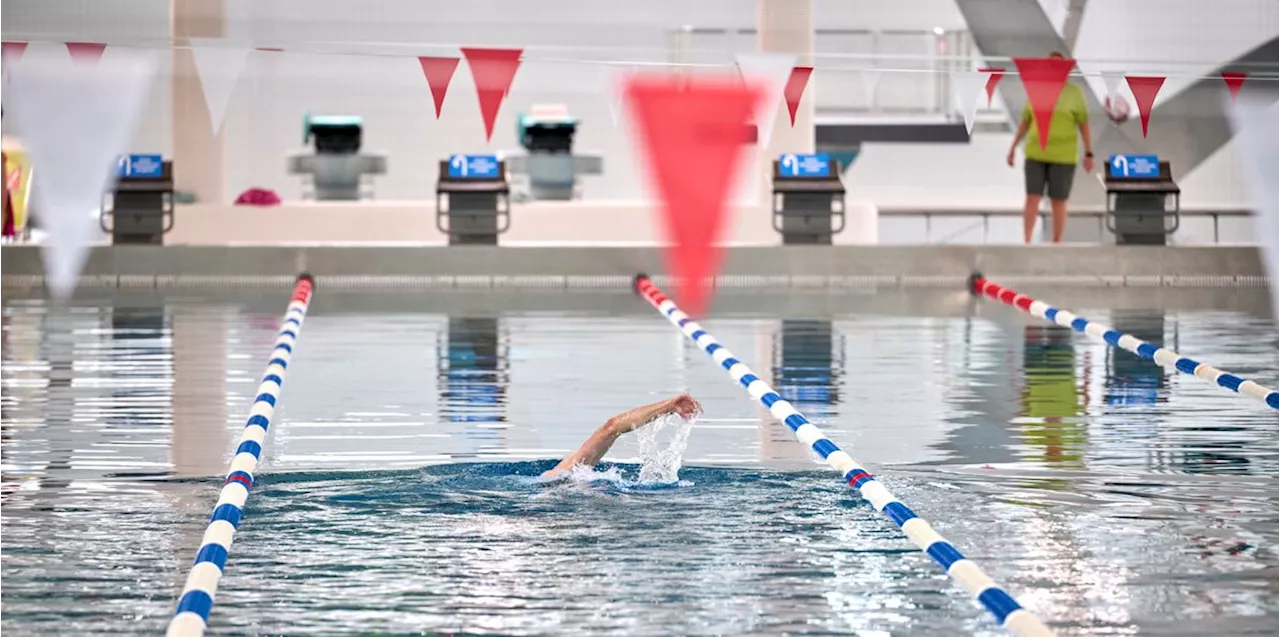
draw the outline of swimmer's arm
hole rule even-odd
[[[600,427],[573,453],[563,459],[553,468],[542,475],[549,476],[570,471],[575,465],[595,466],[622,434],[629,432],[664,415],[678,413],[687,418],[691,417],[701,409],[697,402],[687,395],[682,394],[673,398],[642,406],[614,416],[608,420]]]

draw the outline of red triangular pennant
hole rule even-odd
[[[1151,76],[1146,77],[1140,76],[1126,76],[1126,80],[1135,99],[1139,113],[1143,136],[1147,137],[1149,119],[1157,95],[1166,78]]]
[[[437,119],[441,116],[442,107],[453,75],[459,62],[459,58],[420,56],[418,59],[429,86],[434,102]]]
[[[467,60],[476,86],[482,117],[484,121],[486,133],[486,141],[490,140],[496,119],[504,98],[509,90],[520,63],[522,49],[501,49],[469,48],[463,47],[461,51]]]
[[[716,243],[724,227],[729,194],[736,178],[741,174],[744,155],[739,122],[750,121],[764,100],[764,89],[731,76],[701,79],[691,82],[677,78],[653,75],[629,77],[624,94],[638,128],[641,149],[650,178],[661,198],[667,236],[673,245],[667,250],[669,271],[677,276],[677,294],[686,310],[696,315],[705,310],[707,278],[714,275],[720,261],[720,248]]]
[[[784,90],[784,98],[789,112],[791,124],[794,128],[798,107],[808,82],[813,71],[813,67],[795,66],[792,71]]]
[[[1046,149],[1053,112],[1062,90],[1075,63],[1072,59],[1051,57],[1049,58],[1014,58],[1014,62],[1024,85],[1037,129],[1039,141],[1042,150]]]
[[[103,54],[107,45],[100,43],[78,42],[66,42],[65,45],[73,60],[80,63],[96,64]]]
[[[1233,102],[1238,101],[1238,96],[1246,77],[1246,73],[1240,72],[1231,72],[1225,71],[1220,74],[1226,84]]]
[[[988,109],[992,106],[995,91],[1006,70],[998,67],[979,68],[979,72],[988,73],[989,75],[985,85],[985,89],[988,100]]]
[[[10,63],[15,63],[20,60],[28,45],[28,42],[4,41],[0,45],[0,56],[6,61]]]

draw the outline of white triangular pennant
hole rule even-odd
[[[624,110],[623,106],[625,81],[628,77],[637,73],[638,69],[635,65],[631,65],[622,67],[609,65],[602,67],[601,74],[605,85],[606,97],[613,125],[617,128],[622,118]]]
[[[63,300],[72,293],[95,232],[104,195],[135,132],[156,66],[152,53],[120,49],[93,65],[74,64],[64,56],[49,56],[32,50],[15,74],[13,88],[5,106],[30,155],[33,173],[40,177],[32,181],[34,212],[47,235],[42,250],[48,290],[55,299]]]
[[[1110,97],[1115,95],[1124,77],[1124,73],[1117,71],[1103,71],[1101,74],[1107,92],[1105,97]]]
[[[989,74],[975,71],[956,71],[951,74],[952,93],[957,106],[961,111],[968,133],[972,134],[979,97],[985,95],[985,85]]]
[[[868,108],[874,106],[878,83],[881,77],[881,71],[876,69],[864,69],[860,71],[861,82]]]
[[[231,96],[252,51],[251,47],[221,39],[205,38],[191,38],[189,42],[196,69],[202,88],[215,136],[222,125]]]
[[[1257,236],[1261,237],[1259,248],[1268,273],[1273,295],[1273,304],[1280,303],[1280,293],[1277,289],[1280,252],[1280,185],[1275,176],[1280,172],[1280,156],[1275,141],[1280,135],[1280,103],[1242,95],[1236,105],[1226,98],[1224,109],[1233,114],[1238,153],[1245,171],[1252,199]],[[1276,316],[1280,318],[1280,306],[1276,306]]]
[[[757,127],[759,145],[766,148],[770,141],[779,108],[782,104],[785,88],[797,60],[795,55],[771,53],[741,53],[736,56],[737,65],[745,80],[761,85],[764,90],[764,99],[755,112],[754,121]]]

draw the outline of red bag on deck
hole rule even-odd
[[[278,205],[282,203],[280,197],[273,191],[255,187],[247,190],[240,194],[235,201],[235,205],[270,206]]]

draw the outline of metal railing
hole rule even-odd
[[[950,75],[951,71],[976,69],[980,63],[977,49],[968,30],[927,30],[815,29],[814,57],[852,55],[861,57],[859,61],[823,65],[818,71],[828,79],[815,94],[815,116],[824,117],[870,114],[874,115],[911,117],[930,116],[961,121],[961,116],[954,107]],[[756,51],[756,30],[751,28],[737,29],[690,27],[668,31],[669,62],[675,64],[716,63],[732,64],[734,53]],[[868,101],[861,70],[881,70],[876,89]],[[1004,104],[996,102],[990,109],[979,109],[979,115],[987,119],[1005,120]]]

